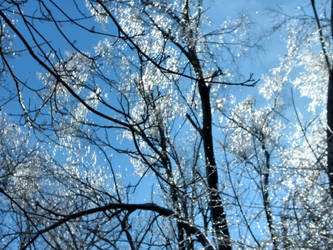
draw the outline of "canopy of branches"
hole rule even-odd
[[[333,26],[333,1],[324,0],[290,1],[279,6],[268,1],[250,1],[242,6],[230,1],[196,0],[74,0],[66,1],[44,0],[2,0],[0,7],[0,249],[7,249],[304,249],[333,249],[333,79],[332,52]]]

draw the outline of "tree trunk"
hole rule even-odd
[[[311,0],[311,3],[314,15],[318,28],[319,38],[329,75],[328,89],[327,96],[327,171],[329,182],[329,189],[330,195],[333,200],[333,140],[332,136],[333,122],[333,71],[329,57],[329,56],[326,50],[324,38],[322,28],[318,14],[315,5],[315,1]],[[331,34],[331,39],[333,39],[333,0],[331,0],[331,18],[330,22]]]
[[[330,64],[331,63],[328,63],[329,69],[329,80],[328,84],[327,101],[327,127],[328,125],[327,132],[327,167],[329,182],[330,187],[329,188],[331,197],[333,200],[333,139],[333,135],[332,131],[333,127],[333,70]],[[333,0],[331,2],[331,37],[333,40]]]
[[[218,174],[215,160],[213,143],[212,134],[212,120],[210,100],[210,88],[206,84],[204,80],[199,80],[199,92],[202,104],[203,123],[202,130],[202,137],[204,145],[204,150],[206,161],[206,174],[209,191],[209,207],[213,223],[213,228],[214,228],[218,243],[218,249],[231,249],[230,242],[230,236],[227,224],[226,215],[222,204],[222,200],[219,194],[218,179]]]
[[[210,86],[207,85],[203,75],[199,59],[194,48],[188,47],[190,48],[187,55],[192,65],[197,78],[199,92],[202,108],[202,123],[201,134],[204,146],[204,150],[206,167],[206,174],[209,196],[209,204],[208,204],[214,229],[218,244],[218,249],[222,250],[231,250],[231,242],[226,217],[221,198],[219,194],[218,179],[218,175],[215,158],[212,135],[212,113],[210,101]]]
[[[329,181],[330,189],[330,194],[333,200],[333,135],[332,131],[333,127],[333,70],[331,69],[330,68],[329,75],[328,89],[327,98],[327,127],[328,125],[327,132],[327,168]]]

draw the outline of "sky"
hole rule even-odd
[[[249,14],[253,22],[254,29],[257,33],[259,43],[261,47],[248,55],[246,55],[239,60],[240,66],[239,72],[246,77],[253,72],[256,79],[260,79],[263,74],[269,74],[269,70],[274,67],[278,66],[280,57],[285,53],[285,37],[278,32],[274,33],[271,37],[267,36],[272,23],[275,21],[268,9],[281,9],[287,12],[294,12],[300,1],[281,0],[277,1],[257,0],[244,0],[230,1],[208,0],[206,2],[207,15],[212,19],[212,27],[221,25],[226,18],[232,19],[243,14]],[[40,85],[39,81],[36,76],[41,71],[29,57],[23,55],[10,61],[14,68],[24,81],[31,81],[35,87]],[[64,24],[61,28],[66,33],[71,35],[75,34],[75,44],[83,50],[92,51],[92,45],[96,45],[99,39],[103,39],[103,36],[90,36],[87,32],[83,32],[76,28]],[[46,25],[42,25],[38,22],[38,26],[55,47],[57,49],[63,51],[72,50],[60,36]],[[240,99],[250,94],[256,94],[258,88],[237,88],[236,92]],[[16,103],[12,103],[9,110],[14,113],[21,112]],[[66,11],[66,4],[70,4],[71,1],[61,3]],[[22,21],[17,23],[18,27],[23,27]],[[16,48],[21,49],[23,45],[19,44]],[[102,31],[107,27],[98,28]],[[89,21],[87,21],[87,26],[90,26]],[[110,29],[110,25],[106,28]]]
[[[248,56],[242,57],[239,71],[246,76],[250,73],[254,73],[256,78],[261,78],[261,74],[269,74],[269,70],[274,67],[278,66],[279,62],[279,57],[283,56],[285,52],[285,38],[278,32],[267,38],[267,33],[272,22],[272,17],[269,13],[269,11],[265,11],[266,8],[277,9],[279,4],[283,10],[292,12],[296,8],[300,1],[283,0],[279,1],[275,0],[242,0],[230,1],[208,0],[207,13],[211,17],[213,25],[218,25],[223,22],[226,16],[232,19],[240,14],[245,14],[249,13],[253,20],[253,24],[258,35],[263,37],[258,41],[262,43],[262,47]],[[35,86],[39,86],[36,74],[41,71],[31,61],[26,55],[11,61],[20,76],[24,79],[36,84]],[[77,45],[84,49],[91,50],[91,44],[97,44],[98,40],[93,36],[87,36],[87,33],[80,32],[76,29],[64,25],[63,30],[69,33],[75,34]],[[114,166],[125,176],[133,171],[128,159],[117,154]],[[63,40],[59,40],[59,36],[46,26],[40,27],[50,40],[54,40],[57,47],[62,50],[70,49]],[[150,193],[147,192],[146,185],[151,182],[151,178],[146,178],[137,191],[137,194],[132,202],[142,202],[144,198],[150,197]],[[237,88],[237,94],[240,99],[250,94],[255,94],[258,90],[255,88],[250,89],[244,88],[240,90]],[[16,102],[9,107],[13,113],[20,112],[17,108]],[[23,23],[18,23],[19,27]],[[138,176],[135,180],[137,182]]]
[[[285,53],[285,38],[281,36],[278,32],[269,37],[267,37],[272,20],[272,17],[267,8],[276,9],[280,8],[287,11],[294,11],[300,1],[293,1],[283,0],[279,1],[255,0],[222,1],[216,0],[206,0],[207,14],[212,19],[212,27],[221,25],[226,18],[232,19],[243,14],[249,14],[253,21],[258,37],[262,36],[259,42],[263,46],[254,53],[241,58],[239,71],[246,77],[251,73],[254,73],[256,79],[260,79],[262,74],[269,74],[269,70],[279,64],[279,57]],[[29,57],[23,55],[11,61],[20,76],[22,80],[29,81],[36,87],[40,85],[39,81],[36,76],[41,70],[31,60]],[[89,36],[88,32],[83,32],[76,28],[64,24],[61,29],[68,34],[75,34],[75,44],[83,50],[92,51],[92,45],[96,45],[99,39],[103,39],[103,37],[93,36]],[[72,50],[60,36],[46,25],[42,25],[38,22],[38,28],[40,28],[56,48],[62,51],[68,50]],[[126,157],[118,156],[116,167],[125,175],[133,170],[130,165]],[[241,99],[250,94],[256,94],[257,88],[237,88],[235,96]],[[9,111],[15,113],[22,113],[15,101],[10,106]],[[61,3],[65,9],[70,2]],[[17,22],[18,27],[23,27],[22,22]],[[107,27],[98,28],[102,31]],[[21,44],[16,48],[22,48]],[[86,22],[89,28],[89,21]],[[138,200],[142,199],[138,195]]]
[[[262,74],[269,74],[269,70],[274,67],[278,66],[280,57],[285,53],[285,37],[277,32],[270,36],[266,35],[270,32],[271,25],[274,19],[268,9],[281,9],[287,12],[293,12],[301,1],[292,1],[284,0],[278,1],[256,0],[242,0],[232,1],[206,0],[207,15],[212,19],[212,27],[221,25],[226,18],[232,19],[242,14],[249,15],[253,22],[251,29],[256,31],[260,48],[243,57],[239,61],[240,68],[239,72],[246,77],[252,72],[258,80]],[[84,51],[92,51],[92,44],[96,45],[99,40],[104,38],[101,36],[90,36],[87,32],[83,32],[79,29],[66,25],[61,27],[66,34],[75,34],[75,44]],[[21,75],[23,79],[32,80],[38,85],[36,75],[39,69],[34,67],[35,65],[31,62],[30,58],[25,56],[20,56],[20,58],[16,58],[12,61],[14,66]],[[67,44],[65,40],[56,32],[44,25],[38,23],[39,28],[41,27],[43,32],[47,38],[51,41],[55,48],[63,51],[72,50]],[[68,2],[62,3],[65,10],[67,4],[71,5],[69,0]],[[22,22],[19,21],[16,25],[23,26]],[[110,24],[106,29],[110,30]],[[99,29],[103,32],[103,26]],[[19,44],[18,49],[23,48]],[[91,25],[87,21],[87,26]]]
[[[279,58],[285,53],[286,37],[282,35],[278,32],[270,36],[267,34],[271,34],[271,27],[276,21],[276,16],[270,10],[282,10],[286,13],[291,13],[295,14],[297,7],[303,1],[295,0],[292,1],[288,0],[246,0],[226,1],[210,0],[207,2],[212,2],[212,6],[208,8],[208,12],[215,24],[223,23],[226,17],[233,18],[242,15],[250,15],[250,20],[254,23],[249,27],[256,32],[259,38],[258,42],[261,46],[258,50],[254,50],[255,55],[253,54],[241,59],[249,59],[249,61],[246,60],[243,66],[245,71],[248,70],[257,74],[267,73],[271,68],[277,66],[279,63]]]

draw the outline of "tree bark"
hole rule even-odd
[[[262,144],[262,149],[264,153],[265,157],[265,163],[264,176],[263,174],[264,179],[263,194],[263,198],[264,208],[267,220],[267,222],[271,237],[273,245],[273,249],[276,250],[278,249],[278,243],[276,238],[276,234],[273,222],[273,219],[272,212],[269,200],[269,185],[270,165],[270,155],[265,146],[263,142],[261,142]]]
[[[329,56],[326,50],[324,38],[322,28],[318,14],[315,5],[315,1],[311,0],[311,3],[315,19],[318,27],[319,39],[326,64],[329,75],[328,87],[327,96],[327,140],[326,138],[327,144],[327,171],[329,182],[329,192],[332,199],[333,199],[333,140],[332,136],[333,122],[333,71],[329,57]],[[333,0],[331,0],[331,18],[330,22],[331,34],[331,39],[333,39]]]
[[[333,200],[333,135],[332,131],[333,127],[333,70],[331,69],[329,73],[328,91],[327,94],[327,124],[328,128],[327,129],[327,167],[329,182],[330,188],[329,188],[331,196]]]
[[[212,120],[210,100],[210,91],[209,87],[207,87],[205,82],[202,79],[199,83],[199,93],[201,98],[202,106],[203,122],[202,133],[202,137],[204,145],[204,150],[206,161],[206,174],[209,191],[209,206],[213,223],[214,228],[218,243],[218,249],[231,249],[230,242],[230,236],[227,224],[226,215],[222,204],[222,200],[219,194],[218,179],[218,175],[214,153],[213,141],[212,136]]]
[[[212,117],[210,99],[210,86],[207,85],[203,75],[198,57],[194,49],[189,51],[188,55],[197,77],[199,92],[202,108],[202,123],[201,134],[204,146],[204,150],[206,166],[206,174],[209,196],[209,208],[214,229],[218,244],[218,249],[222,250],[231,250],[230,236],[227,223],[226,217],[221,198],[219,194],[218,179],[218,175],[215,158],[212,134]]]

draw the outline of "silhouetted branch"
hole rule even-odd
[[[86,210],[71,214],[66,216],[55,223],[35,233],[34,237],[20,249],[22,250],[27,249],[38,237],[47,232],[58,227],[67,222],[81,217],[96,213],[101,212],[117,209],[134,212],[133,211],[137,210],[141,210],[155,212],[161,216],[168,217],[172,217],[176,218],[178,223],[179,223],[187,230],[192,234],[195,235],[204,248],[208,250],[212,250],[215,249],[210,242],[206,236],[196,227],[186,222],[180,218],[170,209],[162,207],[154,203],[134,204],[120,204],[112,203],[107,205]]]

